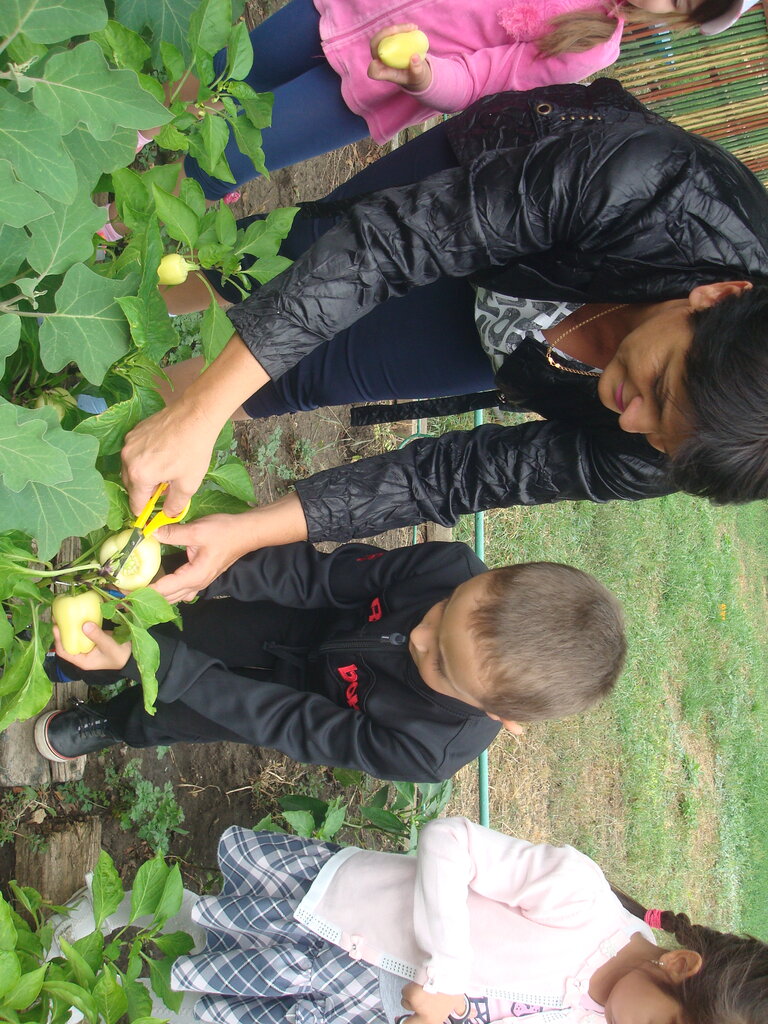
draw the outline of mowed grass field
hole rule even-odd
[[[768,521],[768,506],[714,507],[701,500],[679,495],[650,501],[596,505],[587,502],[486,512],[486,561],[493,566],[515,561],[544,560],[569,562],[594,574],[618,595],[626,611],[630,650],[627,665],[614,696],[594,712],[561,722],[530,725],[521,742],[502,734],[489,751],[491,825],[528,838],[571,843],[596,859],[616,883],[648,905],[685,910],[696,920],[720,927],[747,931],[768,941]],[[477,818],[476,770],[470,765],[459,775],[450,812]],[[458,540],[474,541],[471,516],[454,531]]]

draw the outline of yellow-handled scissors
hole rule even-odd
[[[184,518],[189,510],[191,502],[188,502],[181,512],[174,516],[168,516],[161,508],[150,522],[150,517],[159,499],[169,486],[167,482],[162,482],[155,490],[142,511],[133,523],[133,529],[128,541],[121,551],[112,556],[105,562],[103,567],[113,576],[117,574],[137,545],[146,537],[162,526],[179,522]]]

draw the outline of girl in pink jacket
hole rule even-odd
[[[668,22],[671,27],[698,27],[708,35],[724,30],[742,14],[743,0],[495,0],[409,0],[401,5],[387,0],[291,0],[251,33],[255,62],[246,80],[255,91],[274,93],[273,126],[264,133],[265,166],[272,171],[370,136],[378,143],[386,142],[400,130],[443,112],[459,111],[482,96],[506,90],[526,90],[543,85],[576,82],[612,64],[618,56],[624,21]],[[404,72],[387,67],[375,56],[382,36],[416,27],[425,32],[431,45],[424,61],[415,55]],[[210,201],[224,197],[234,186],[206,174],[192,157],[185,158],[185,173],[199,181]],[[258,174],[249,158],[239,152],[232,137],[225,152],[238,185]],[[213,62],[217,75],[227,63],[225,50]]]
[[[172,987],[206,994],[196,1003],[195,1016],[219,1024],[394,1024],[406,1018],[413,1024],[513,1024],[516,1018],[531,1017],[534,1024],[763,1024],[768,1017],[768,945],[691,924],[687,917],[645,908],[613,890],[595,863],[569,846],[534,845],[455,818],[430,822],[421,833],[416,857],[346,848],[287,835],[233,828],[223,834],[218,853],[225,883],[220,897],[201,897],[192,915],[208,930],[205,951],[175,961]],[[681,948],[656,945],[651,927],[673,932]]]

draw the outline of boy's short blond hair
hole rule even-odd
[[[530,562],[491,570],[483,576],[485,583],[478,605],[469,617],[468,628],[476,642],[484,671],[480,684],[485,696],[480,698],[484,710],[504,720],[524,721],[559,718],[585,711],[609,693],[619,676],[627,654],[623,610],[615,596],[592,576],[568,565],[548,562]]]

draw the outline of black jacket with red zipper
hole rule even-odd
[[[115,729],[126,742],[141,746],[193,738],[174,734],[174,719],[188,710],[211,725],[211,735],[202,730],[195,740],[229,739],[278,750],[301,762],[360,769],[380,778],[429,783],[447,779],[486,748],[500,727],[482,711],[430,689],[423,681],[408,650],[408,635],[433,606],[449,596],[459,584],[487,570],[485,565],[462,543],[429,543],[388,551],[366,544],[347,544],[326,555],[307,543],[298,543],[256,551],[240,560],[210,586],[196,606],[195,630],[153,632],[160,646],[158,714],[154,719],[143,711],[137,686],[131,715],[134,731]],[[243,603],[266,601],[286,609],[317,610],[322,626],[311,615],[310,644],[265,643],[264,647],[278,662],[269,679],[256,679],[237,672],[226,654],[215,657],[195,649],[196,642],[203,646],[206,608],[222,622],[229,612],[244,622]],[[126,711],[126,696],[120,695],[103,707],[109,717],[111,704]],[[119,675],[139,679],[133,657]],[[154,737],[147,742],[135,737],[139,734]]]

